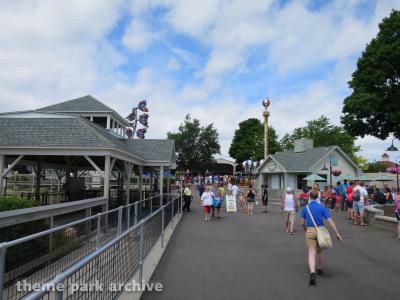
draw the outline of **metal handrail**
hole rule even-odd
[[[96,219],[97,219],[96,247],[98,249],[102,247],[100,243],[100,233],[99,229],[101,217],[108,215],[115,212],[118,212],[118,227],[117,236],[122,235],[122,212],[124,208],[129,212],[132,206],[134,206],[134,225],[139,224],[137,219],[138,215],[138,207],[139,205],[148,201],[152,204],[152,199],[160,198],[160,204],[162,203],[160,194],[139,201],[104,212],[69,223],[24,237],[11,241],[0,243],[0,299],[2,299],[2,294],[4,286],[5,266],[5,258],[8,247],[9,248],[32,240],[38,238],[55,233],[64,229]],[[168,196],[172,196],[174,200],[172,200],[166,205],[177,199],[173,196],[179,197],[179,194],[172,193],[170,194],[164,194]],[[159,209],[153,213],[153,211],[149,212],[151,217],[161,209]],[[128,227],[124,233],[128,230],[132,230],[128,223]],[[146,221],[149,217],[145,217]],[[128,221],[129,223],[129,214],[128,216]],[[165,208],[165,205],[161,206]],[[151,208],[152,210],[152,206],[150,203]],[[107,245],[107,243],[102,245]]]
[[[99,213],[95,215],[88,217],[69,223],[55,227],[54,228],[43,231],[24,237],[14,240],[0,243],[0,248],[6,247],[7,248],[42,236],[73,226],[94,219],[98,218],[100,216],[114,212],[115,212],[122,208],[122,209],[130,207],[135,205],[149,200],[155,198],[159,197],[160,195],[155,196],[151,197],[138,201],[134,203],[123,206],[118,207],[114,209]]]
[[[31,293],[24,298],[24,300],[35,300],[47,294],[54,287],[63,282],[70,276],[71,276],[81,268],[100,255],[129,234],[136,229],[142,227],[150,219],[154,216],[161,212],[163,213],[165,208],[172,203],[172,206],[175,200],[180,198],[180,195],[174,195],[177,197],[163,205],[158,209],[150,215],[146,217],[136,224],[124,232],[108,242],[102,246],[86,256],[62,272],[57,275],[51,280],[42,285],[41,291],[36,291]],[[57,294],[56,290],[56,299],[58,299]],[[173,223],[173,215],[171,221]],[[163,221],[162,226],[164,227]],[[163,237],[163,231],[162,234]]]

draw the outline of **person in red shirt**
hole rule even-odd
[[[350,181],[350,185],[346,188],[347,209],[347,216],[349,220],[353,220],[354,219],[353,212],[353,194],[354,182],[352,181]]]

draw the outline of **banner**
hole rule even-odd
[[[232,195],[226,195],[226,211],[229,212],[237,212],[237,207],[236,198]]]

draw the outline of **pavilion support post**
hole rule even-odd
[[[143,167],[141,164],[139,167],[139,172],[138,187],[139,197],[139,201],[143,200]]]
[[[149,188],[150,196],[152,193],[154,188],[153,183],[154,178],[153,174],[154,176],[153,172],[153,168],[150,168],[150,175]]]
[[[111,158],[110,160],[110,155],[106,155],[105,157],[104,174],[104,189],[103,194],[108,200],[106,207],[106,210],[108,210],[109,196],[110,196],[109,193],[110,175],[110,164]]]
[[[168,168],[167,186],[167,202],[168,202],[170,198],[171,188],[171,184],[170,180],[171,176],[171,170],[172,169]]]
[[[4,177],[2,175],[4,171],[5,163],[5,155],[0,155],[0,195],[3,195],[4,187],[3,188],[4,182]]]
[[[130,179],[131,177],[133,164],[128,162],[126,162],[124,163],[125,169],[125,177],[126,195],[126,204],[127,206],[130,202]]]
[[[42,167],[40,159],[37,160],[36,172],[37,178],[36,177],[35,195],[35,199],[38,201],[40,201],[40,197],[41,179]]]
[[[163,190],[164,168],[163,166],[160,166],[160,172],[159,181],[160,197],[160,205],[163,205],[164,204],[163,197]]]

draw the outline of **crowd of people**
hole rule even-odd
[[[322,249],[318,243],[318,231],[325,226],[325,222],[332,228],[338,240],[342,242],[342,238],[331,216],[331,212],[346,211],[346,216],[354,225],[367,226],[365,215],[365,206],[375,203],[384,203],[393,201],[396,216],[399,223],[398,228],[398,237],[400,241],[400,189],[395,192],[386,187],[382,190],[372,186],[366,188],[363,181],[345,181],[337,183],[335,187],[326,186],[322,191],[317,183],[310,188],[305,189],[297,196],[291,186],[287,188],[281,199],[281,213],[284,217],[284,223],[285,231],[291,235],[295,234],[294,227],[297,213],[301,208],[301,224],[305,231],[306,245],[308,249],[308,261],[310,273],[309,285],[316,285],[316,275],[322,275]],[[215,178],[210,182],[206,180],[200,180],[196,185],[204,212],[204,220],[208,221],[214,218],[220,219],[220,211],[224,203],[225,195],[233,195],[239,207],[246,211],[248,215],[254,215],[254,207],[259,204],[258,198],[262,200],[262,213],[267,213],[268,199],[268,185],[263,185],[259,195],[253,186],[254,182],[250,180],[250,184],[245,188],[240,190],[235,182],[229,176],[219,178]],[[184,190],[184,210],[190,211],[190,204],[192,197],[192,188],[188,183]]]

